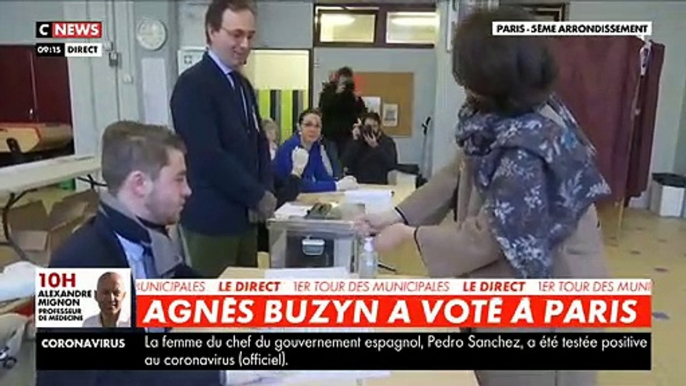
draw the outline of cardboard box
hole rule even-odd
[[[72,194],[63,198],[62,202],[77,204],[80,202],[85,202],[86,204],[83,215],[86,219],[96,215],[98,210],[99,204],[99,195],[96,191],[88,189],[78,193]]]
[[[49,213],[42,201],[35,201],[14,207],[9,211],[8,223],[12,237],[33,263],[40,266],[46,266],[52,254],[72,233],[75,228],[83,222],[85,210],[88,206],[88,202],[73,199],[55,203]]]

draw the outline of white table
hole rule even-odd
[[[27,192],[75,178],[81,179],[85,175],[92,188],[98,184],[91,175],[98,172],[101,167],[99,157],[90,155],[84,156],[78,156],[74,155],[21,164],[0,168],[0,196],[10,195],[2,211],[2,217],[3,231],[6,241],[0,242],[0,246],[10,246],[22,260],[28,260],[25,254],[12,238],[8,222],[9,213],[13,205],[17,203]]]
[[[466,370],[454,370],[450,371],[391,371],[390,377],[364,379],[361,383],[347,379],[338,381],[328,380],[326,382],[305,380],[287,384],[291,386],[320,386],[324,384],[328,386],[478,386],[479,384],[474,371]],[[245,268],[229,267],[220,275],[220,279],[259,279],[264,278],[265,270],[257,268]],[[180,332],[249,332],[249,329],[179,329]],[[377,329],[381,331],[421,331],[421,329],[413,328],[406,329]],[[389,275],[381,275],[382,278],[410,278],[405,276]],[[457,332],[446,328],[446,332]],[[435,332],[445,332],[438,328]],[[455,358],[457,362],[461,358]]]

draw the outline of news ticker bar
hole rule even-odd
[[[651,370],[651,333],[646,333],[408,333],[284,333],[276,332],[254,333],[159,333],[101,332],[49,333],[40,331],[37,335],[36,369],[41,370],[141,370],[159,369],[204,370],[498,370]]]
[[[103,53],[102,43],[37,43],[35,46],[35,51],[37,56],[46,57],[101,57]]]

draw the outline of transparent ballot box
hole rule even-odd
[[[354,230],[354,221],[356,217],[364,213],[364,205],[345,203],[341,204],[335,203],[324,204],[318,203],[308,210],[304,216],[277,217],[268,220],[267,225],[269,234],[270,254],[270,268],[318,268],[345,267],[348,272],[353,273],[357,271],[357,258],[361,250],[360,241]]]

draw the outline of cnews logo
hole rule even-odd
[[[36,22],[36,38],[102,38],[102,22],[78,21],[73,22]]]

